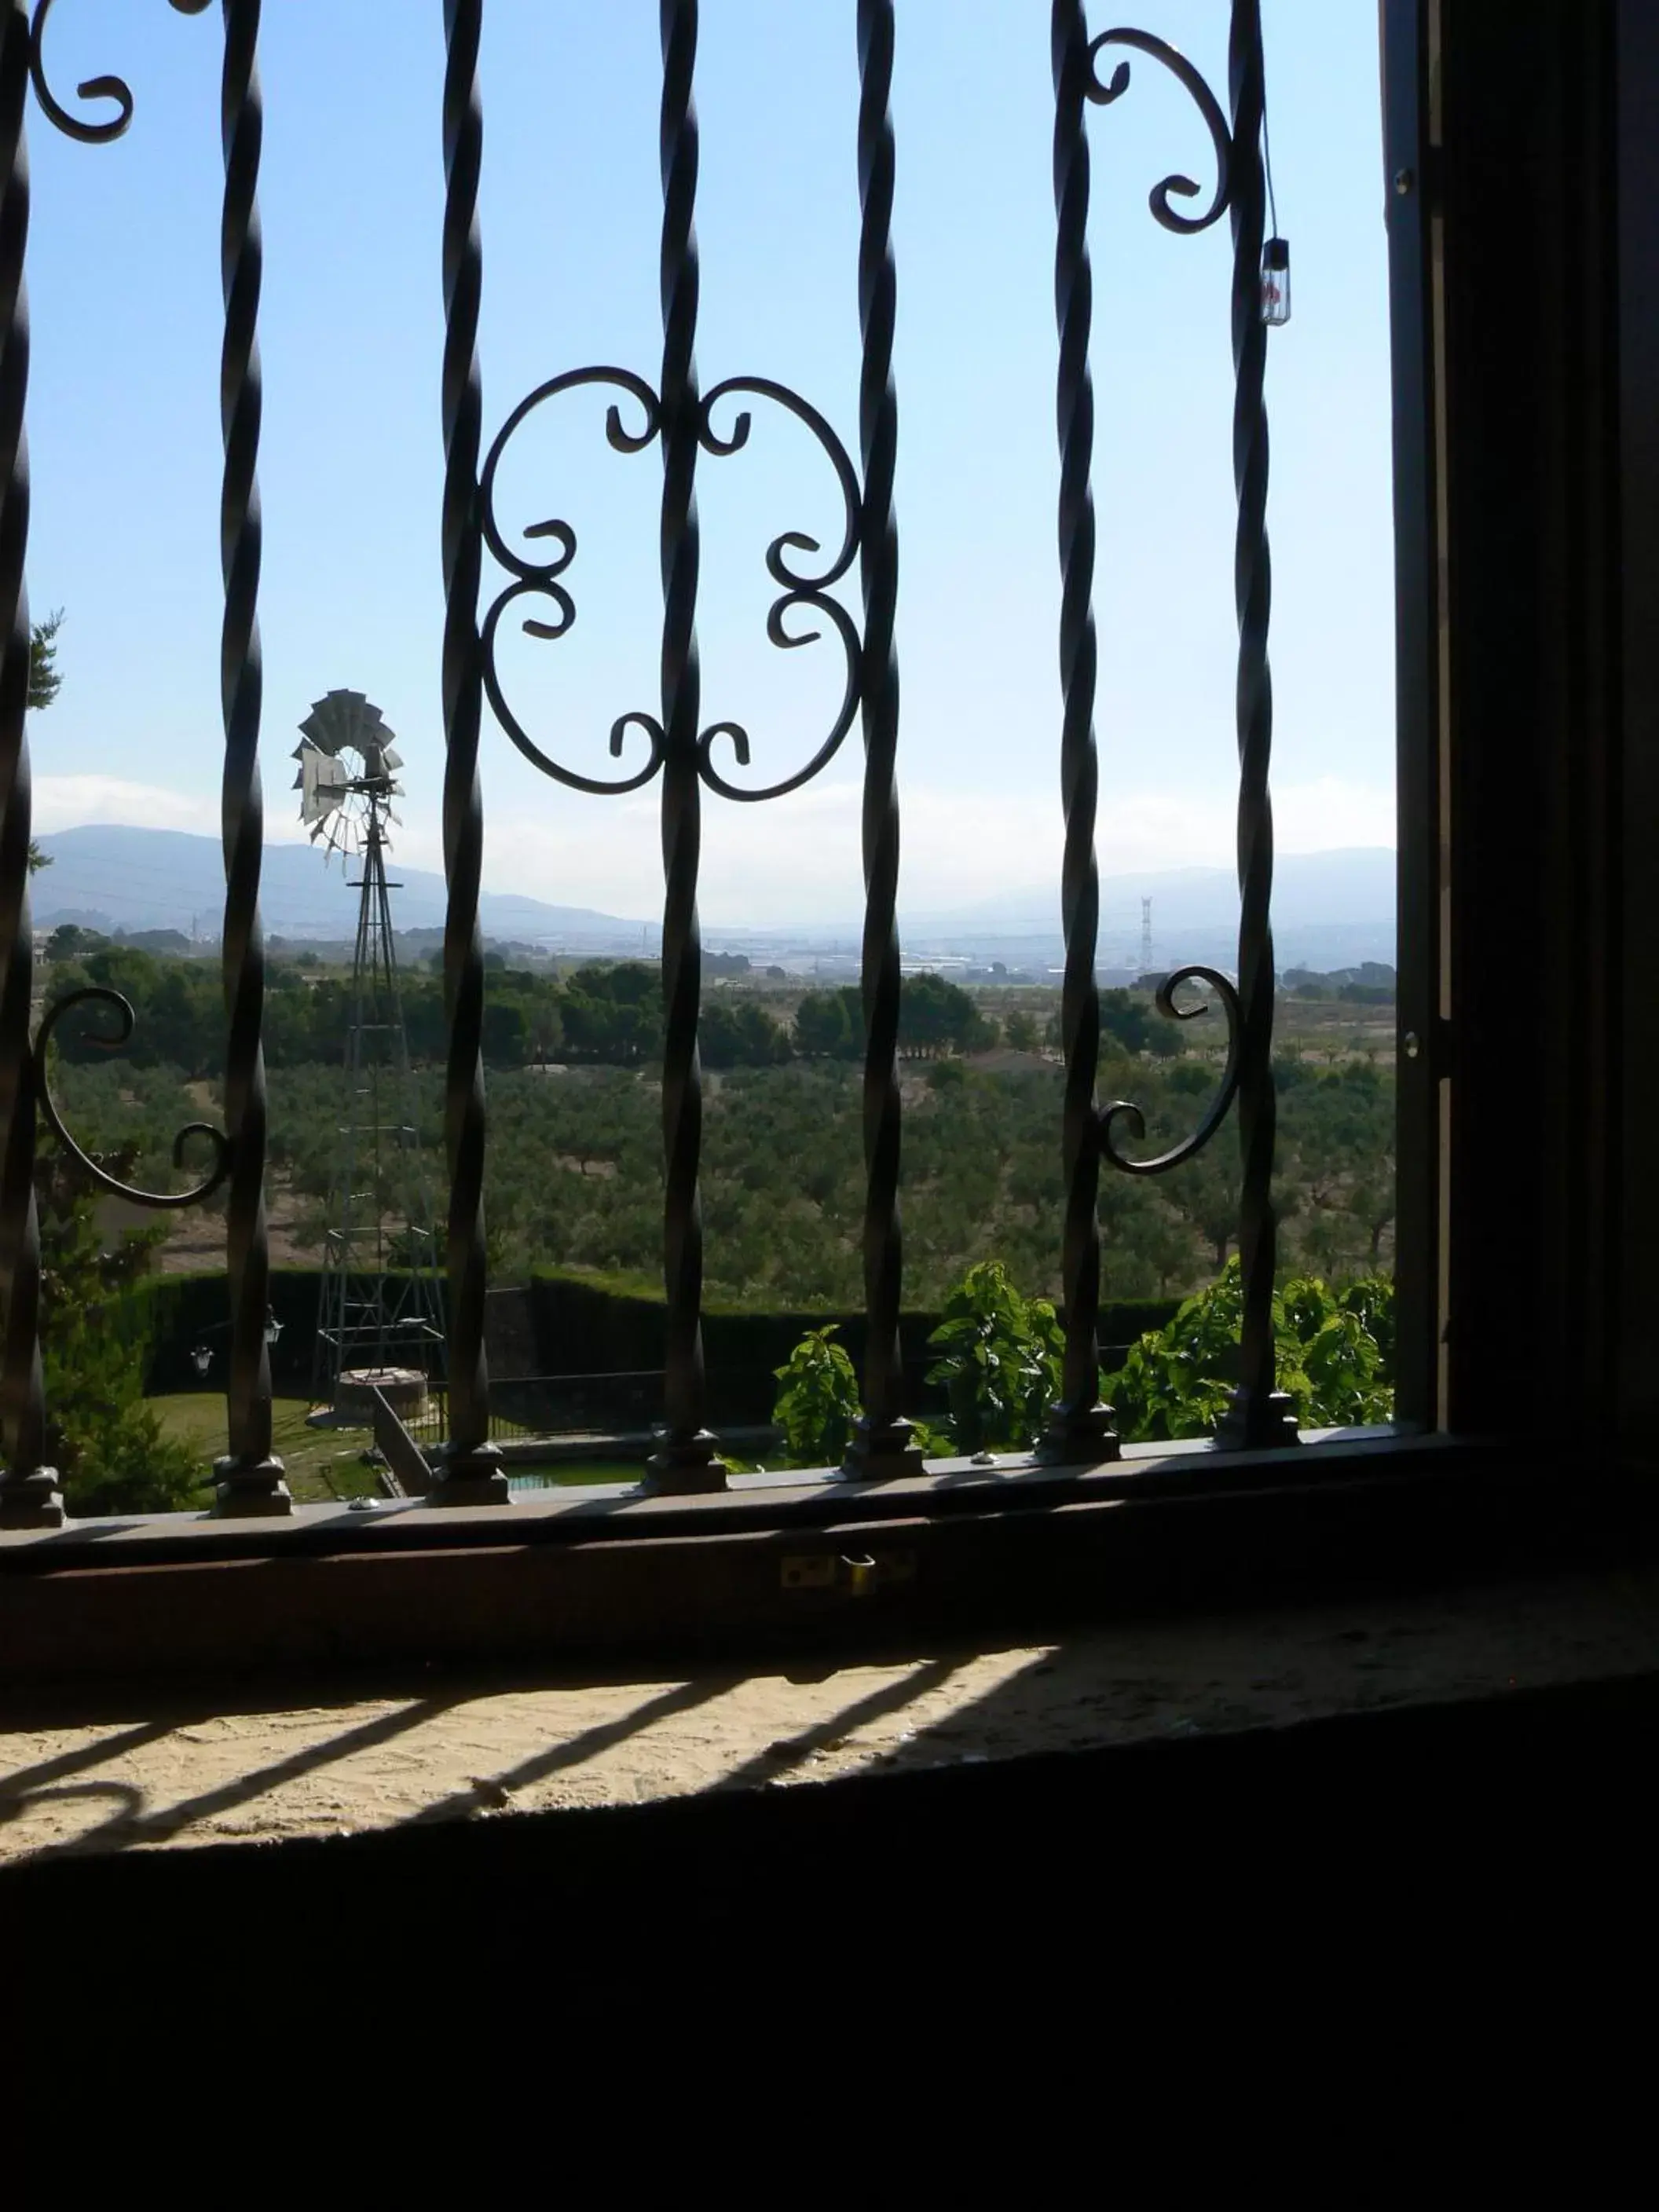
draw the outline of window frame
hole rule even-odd
[[[871,1623],[992,1620],[1012,1601],[1140,1602],[1376,1571],[1511,1560],[1517,1546],[1599,1540],[1609,1484],[1583,1479],[1652,1457],[1649,1346],[1659,1292],[1644,1285],[1644,1245],[1659,1220],[1659,1164],[1643,1156],[1659,1013],[1622,1010],[1618,981],[1659,938],[1659,898],[1646,888],[1639,827],[1659,817],[1659,626],[1634,620],[1659,579],[1659,453],[1640,404],[1659,387],[1659,162],[1639,127],[1659,89],[1659,33],[1637,0],[1597,0],[1564,25],[1550,0],[1380,0],[1394,385],[1400,824],[1399,1419],[1391,1431],[1258,1454],[1131,1446],[1120,1463],[1058,1470],[1022,1460],[860,1486],[833,1475],[701,1498],[592,1496],[499,1508],[300,1509],[290,1520],[179,1523],[173,1516],[0,1535],[0,1668],[112,1668],[393,1650],[647,1641],[665,1634],[869,1634]],[[1531,863],[1507,903],[1493,895],[1493,854],[1510,835]],[[1518,971],[1510,1026],[1485,1018],[1495,979]],[[1516,773],[1516,723],[1494,714],[1493,686],[1521,704],[1526,774]],[[1507,362],[1504,405],[1480,390],[1480,364],[1497,350]],[[1511,1219],[1517,1174],[1534,1200],[1522,1224]],[[1540,617],[1517,635],[1517,600]],[[1627,455],[1641,477],[1619,496]],[[291,1607],[286,1638],[270,1594]],[[1540,331],[1540,288],[1557,318]]]

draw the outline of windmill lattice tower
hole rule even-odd
[[[314,842],[361,866],[358,915],[344,1060],[344,1099],[337,1170],[328,1206],[313,1370],[313,1395],[341,1414],[369,1417],[372,1383],[402,1413],[418,1404],[441,1366],[445,1335],[429,1202],[421,1163],[419,1098],[409,1058],[392,921],[386,855],[402,761],[380,711],[361,693],[336,689],[313,705],[295,750],[301,818]]]

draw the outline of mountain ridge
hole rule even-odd
[[[222,854],[216,839],[182,831],[99,823],[57,832],[38,841],[54,865],[32,887],[37,927],[69,919],[113,929],[175,928],[201,938],[216,937],[223,896]],[[1391,848],[1369,847],[1279,856],[1275,878],[1274,929],[1300,942],[1329,937],[1333,950],[1393,939],[1395,855]],[[1205,957],[1237,927],[1237,890],[1229,870],[1185,867],[1109,877],[1101,881],[1102,957],[1114,945],[1131,958],[1139,942],[1142,898],[1152,899],[1152,930],[1160,954],[1178,948],[1178,957]],[[275,936],[340,940],[355,929],[356,900],[345,869],[326,865],[309,845],[270,844],[264,853],[260,906],[267,932]],[[485,889],[480,895],[480,924],[489,936],[594,952],[655,951],[660,923]],[[974,944],[1056,944],[1061,934],[1059,887],[995,894],[956,908],[901,912],[907,950],[954,939]],[[395,867],[394,917],[400,929],[441,927],[447,909],[444,880],[436,872]],[[809,945],[859,939],[857,918],[767,929],[706,923],[704,930],[732,945],[769,939]],[[1306,957],[1287,941],[1281,957]],[[1201,939],[1205,954],[1186,949]]]

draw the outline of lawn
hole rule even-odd
[[[284,1462],[290,1487],[296,1502],[310,1504],[380,1494],[374,1470],[362,1462],[374,1439],[368,1429],[309,1429],[306,1425],[309,1400],[278,1398],[273,1406],[273,1448]],[[225,1401],[217,1393],[203,1392],[157,1395],[148,1401],[169,1435],[189,1444],[207,1462],[228,1451]]]
[[[306,1424],[309,1400],[277,1398],[273,1405],[273,1447],[284,1462],[292,1494],[298,1504],[325,1504],[380,1493],[374,1470],[363,1463],[362,1455],[373,1445],[368,1429],[309,1428]],[[189,1444],[206,1464],[228,1451],[224,1399],[215,1392],[160,1395],[148,1401],[168,1435]],[[508,1468],[514,1488],[525,1490],[641,1480],[644,1472],[641,1461],[596,1460]],[[736,1472],[756,1472],[757,1463],[726,1454],[726,1462]]]

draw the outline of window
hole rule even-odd
[[[1644,1024],[1622,1016],[1610,979],[1642,930],[1639,876],[1617,868],[1627,733],[1648,695],[1619,652],[1620,411],[1634,405],[1641,325],[1618,323],[1643,209],[1617,105],[1652,59],[1626,11],[1596,8],[1566,29],[1541,6],[1383,0],[1400,717],[1399,1423],[1367,1442],[1297,1447],[1292,1409],[1277,1388],[1266,422],[1261,399],[1269,324],[1281,305],[1282,256],[1270,250],[1259,0],[1232,0],[1224,101],[1152,33],[1096,32],[1078,0],[1054,0],[1054,50],[1062,693],[1054,750],[1065,795],[1064,1384],[1036,1454],[981,1469],[927,1466],[905,1403],[897,909],[903,799],[894,619],[893,7],[858,0],[860,416],[844,442],[814,398],[755,373],[700,387],[695,0],[662,0],[662,326],[659,358],[558,369],[510,409],[482,408],[477,372],[482,0],[449,0],[444,14],[440,684],[448,889],[443,943],[447,1222],[442,1225],[448,1436],[428,1498],[361,1516],[293,1511],[272,1432],[263,1033],[274,1019],[259,938],[258,0],[223,10],[225,1091],[204,1196],[223,1187],[229,1321],[224,1332],[230,1446],[216,1515],[137,1532],[145,1559],[347,1549],[356,1557],[546,1539],[541,1574],[652,1535],[906,1521],[963,1526],[1088,1500],[1407,1482],[1461,1440],[1626,1436],[1644,1400],[1630,1257],[1650,1209],[1629,1133]],[[1237,1382],[1218,1442],[1227,1449],[1123,1458],[1101,1398],[1098,1318],[1101,1177],[1146,1164],[1100,1107],[1086,216],[1090,117],[1125,89],[1121,66],[1168,71],[1184,88],[1212,140],[1211,182],[1152,194],[1168,228],[1231,232],[1238,457],[1239,738],[1242,912],[1237,975],[1195,972],[1227,1012],[1220,1085],[1177,1153],[1239,1142],[1242,1318]],[[771,409],[793,419],[840,488],[840,532],[768,554],[774,644],[810,627],[842,656],[846,684],[803,782],[843,745],[863,747],[865,1146],[861,1409],[844,1467],[783,1484],[730,1477],[709,1421],[701,1336],[700,1026],[717,1001],[696,927],[704,810],[766,799],[744,731],[708,720],[696,659],[696,489]],[[484,732],[503,732],[547,774],[596,793],[647,791],[659,808],[667,891],[661,932],[665,1268],[663,1415],[647,1495],[513,1502],[490,1419],[484,956],[479,926]],[[36,1341],[40,1274],[32,1179],[41,1078],[27,893],[25,172],[15,160],[0,236],[0,1260],[8,1285],[3,1501],[12,1560],[61,1523]],[[502,513],[519,428],[567,392],[597,387],[617,453],[659,452],[663,600],[660,695],[617,721],[601,775],[577,770],[515,707],[510,678],[526,618],[556,637],[574,617],[571,526]],[[45,35],[49,4],[9,0],[0,51],[0,165],[20,146],[32,69],[37,106],[72,135],[111,138],[133,98],[100,88],[106,108],[58,103]],[[908,1552],[784,1557],[781,1588],[866,1590],[904,1585]],[[312,738],[306,801],[326,812],[339,749]],[[57,1538],[56,1560],[124,1555]]]

